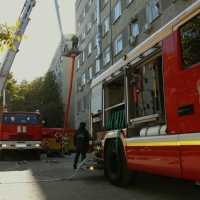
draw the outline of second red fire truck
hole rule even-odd
[[[113,185],[120,186],[128,185],[135,179],[137,171],[159,174],[176,178],[192,180],[199,184],[200,180],[200,76],[200,1],[197,1],[185,10],[175,18],[136,47],[121,59],[92,81],[91,86],[91,115],[93,138],[97,138],[93,142],[95,148],[98,152],[99,161],[104,164],[105,174]]]

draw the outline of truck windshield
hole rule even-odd
[[[13,124],[11,123],[16,124],[39,124],[39,116],[35,114],[23,114],[19,113],[21,114],[14,113],[10,114],[12,113],[6,113],[8,114],[4,114],[3,117],[2,123],[5,124]]]

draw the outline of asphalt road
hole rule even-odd
[[[46,154],[42,154],[41,160],[37,161],[30,157],[18,157],[18,156],[7,158],[3,161],[0,162],[0,200],[64,200],[68,199],[79,200],[96,200],[107,199],[124,200],[122,199],[131,200],[189,200],[200,200],[200,186],[196,186],[194,182],[181,180],[160,176],[150,174],[140,173],[136,182],[129,186],[124,188],[119,188],[112,185],[109,182],[104,176],[103,170],[98,170],[92,171],[80,169],[76,172],[72,167],[75,154],[73,152],[71,155],[67,155],[61,158],[47,158]]]

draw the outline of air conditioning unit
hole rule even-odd
[[[134,36],[130,36],[129,39],[129,46],[132,46],[136,44],[136,37]]]
[[[86,82],[89,84],[91,81],[91,79],[87,79]]]
[[[82,91],[82,86],[80,86],[79,88],[78,86],[78,91]]]
[[[142,28],[142,32],[144,33],[148,33],[147,34],[151,31],[151,27],[152,28],[150,23],[146,23]]]
[[[131,19],[130,23],[134,23],[137,22],[138,18],[138,14],[134,15],[131,17]]]

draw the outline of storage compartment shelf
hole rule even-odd
[[[131,119],[130,118],[130,123],[141,123],[150,121],[154,121],[158,119],[157,118],[160,116],[157,114],[152,114],[154,115],[150,115],[137,118]]]
[[[125,102],[123,102],[118,104],[117,104],[111,107],[105,109],[105,111],[111,110],[112,109],[116,107],[118,107],[125,104]]]

